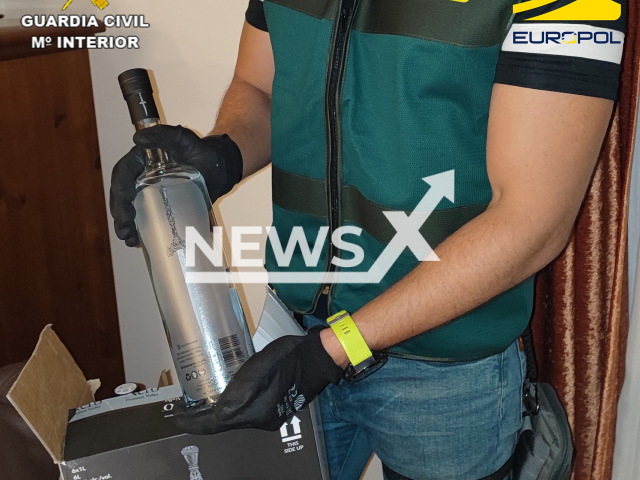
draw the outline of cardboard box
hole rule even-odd
[[[8,398],[59,466],[63,480],[179,480],[280,480],[287,479],[328,480],[319,417],[315,407],[303,410],[279,431],[239,430],[206,436],[181,435],[173,421],[181,390],[178,386],[160,388],[95,403],[92,398],[100,382],[87,380],[53,330],[49,325],[43,331],[33,354],[9,393]]]
[[[268,432],[256,430],[241,430],[206,436],[181,435],[172,421],[173,413],[178,407],[176,395],[181,395],[180,388],[166,387],[82,407],[68,425],[63,461],[60,466],[64,480],[132,479],[146,479],[171,480],[182,478],[189,479],[263,479],[268,480],[293,479],[323,479],[314,432],[314,422],[309,409],[300,412],[278,432]]]

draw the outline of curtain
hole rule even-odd
[[[549,382],[558,390],[573,430],[575,450],[573,480],[611,480],[617,409],[625,371],[625,359],[628,329],[628,293],[627,232],[630,174],[637,117],[640,44],[638,33],[640,10],[637,2],[632,0],[629,4],[625,54],[623,60],[620,97],[589,188],[569,243],[563,254],[537,276],[536,299],[533,321],[533,328],[541,380]],[[624,479],[640,478],[637,473]]]
[[[631,313],[626,360],[626,374],[621,396],[618,406],[618,414],[612,476],[613,480],[624,480],[640,478],[640,414],[640,250],[640,142],[636,139],[634,159],[632,171],[630,199],[629,238],[629,277],[631,298],[629,302]],[[639,127],[636,131],[636,138],[640,129]]]

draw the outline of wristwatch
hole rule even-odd
[[[381,352],[372,352],[369,348],[353,320],[348,312],[344,310],[327,319],[327,324],[331,327],[338,338],[346,353],[350,361],[349,365],[345,371],[345,379],[350,383],[354,383],[363,379],[374,373],[378,370],[386,363],[388,358],[386,354]]]

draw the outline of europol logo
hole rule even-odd
[[[623,37],[621,33],[614,30],[604,29],[600,29],[589,26],[581,26],[576,30],[571,25],[543,24],[532,27],[521,27],[523,30],[513,30],[512,39],[512,44],[531,45],[589,45],[593,47],[600,45],[622,45],[623,41]],[[571,29],[562,31],[567,28]]]
[[[107,0],[90,0],[93,5],[97,7],[101,10],[104,10],[109,4]],[[68,0],[65,4],[62,9],[63,11],[67,9],[73,0]]]
[[[564,5],[540,15],[538,15],[525,19],[528,21],[537,21],[541,20],[548,21],[613,21],[619,19],[621,15],[621,4],[611,0],[576,0],[571,3]],[[513,10],[515,14],[533,10],[553,3],[557,3],[561,0],[530,0],[514,5]]]
[[[620,64],[623,52],[624,34],[616,24],[595,24],[591,22],[614,21],[621,17],[621,5],[613,0],[576,0],[569,3],[565,0],[529,0],[514,6],[514,13],[531,12],[513,23],[501,49],[516,53],[552,55],[602,61],[616,64]]]

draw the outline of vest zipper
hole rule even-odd
[[[341,144],[340,140],[341,122],[339,108],[342,98],[342,90],[344,74],[346,66],[345,62],[351,29],[357,6],[358,0],[341,0],[338,18],[333,32],[325,98],[325,118],[327,133],[327,172],[329,227],[329,248],[326,271],[333,272],[338,269],[331,261],[334,255],[333,246],[331,240],[333,233],[340,225],[340,200],[339,181],[341,158]],[[333,284],[324,284],[316,295],[313,307],[314,311],[320,294],[329,295],[333,288]],[[327,309],[330,310],[330,296],[327,300]]]

